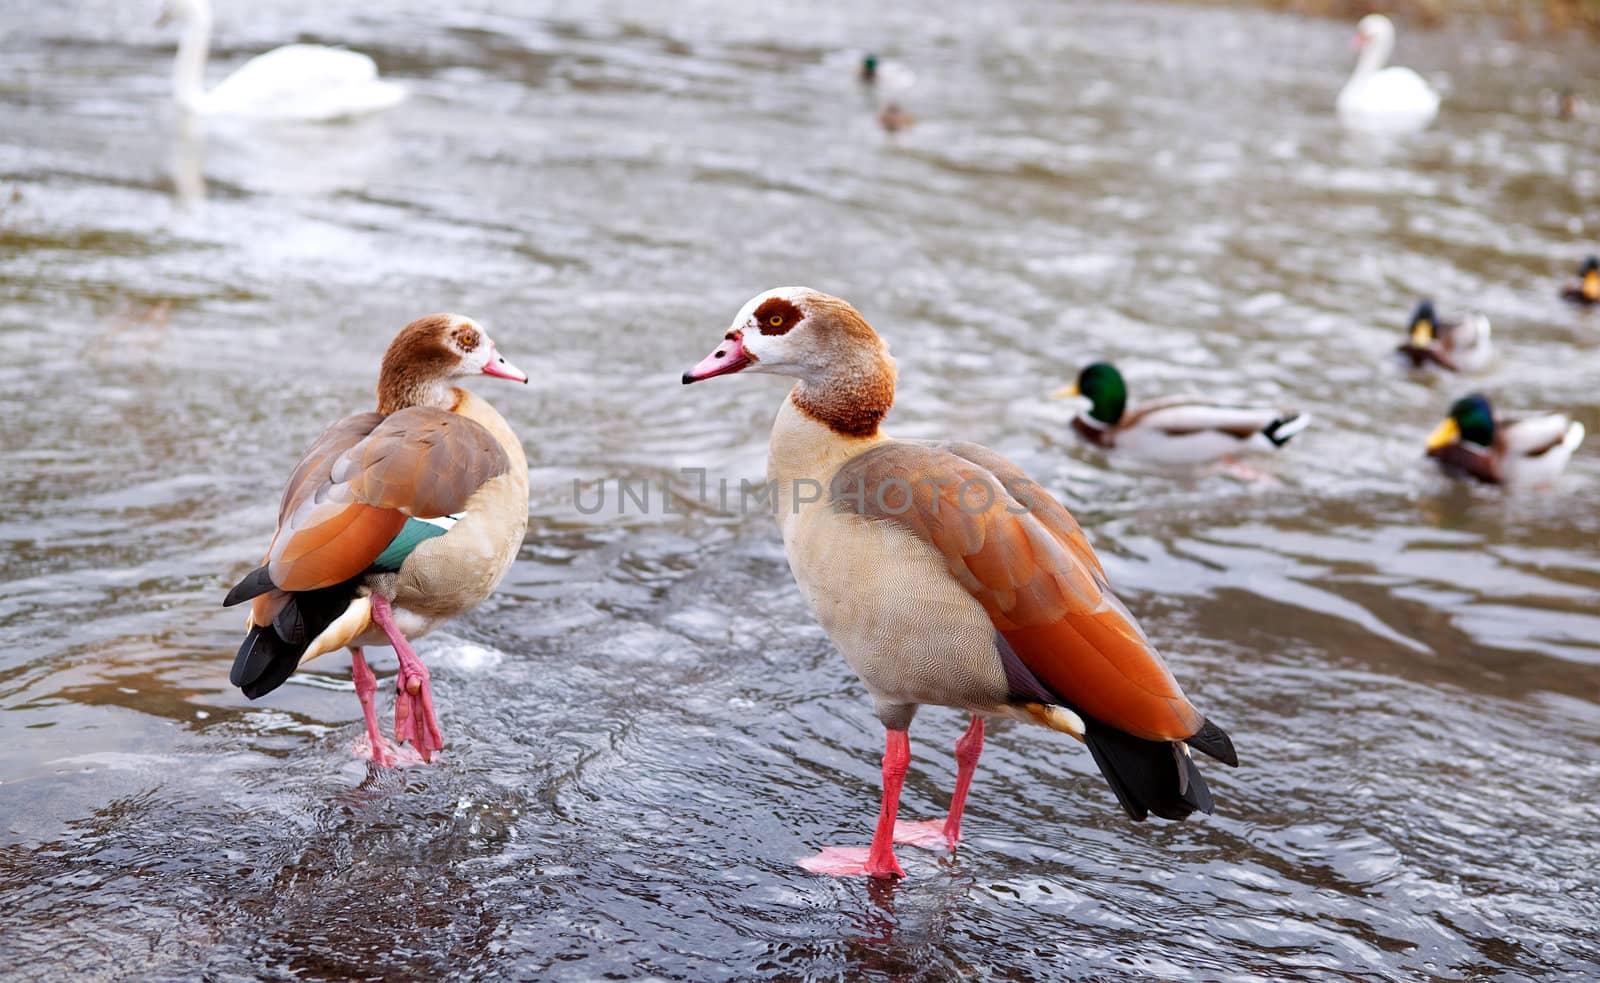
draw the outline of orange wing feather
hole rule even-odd
[[[413,407],[385,416],[375,413],[358,414],[335,423],[319,437],[297,467],[284,493],[278,528],[266,558],[270,580],[280,591],[309,591],[337,584],[363,573],[398,534],[409,516],[428,518],[459,512],[482,483],[509,470],[509,457],[490,432],[474,421],[436,408]],[[272,593],[257,599],[255,611],[266,615]]]
[[[867,451],[842,467],[834,487],[835,505],[905,526],[944,555],[950,572],[986,610],[999,633],[1040,681],[1078,710],[1124,732],[1149,740],[1182,740],[1195,734],[1205,723],[1141,629],[1109,589],[1104,570],[1082,530],[1065,508],[1006,458],[978,445],[894,442]]]

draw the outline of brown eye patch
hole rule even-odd
[[[763,302],[754,312],[754,319],[762,335],[780,335],[786,333],[803,319],[804,315],[797,306],[785,299],[774,297]]]
[[[453,338],[458,347],[464,352],[472,352],[479,346],[481,339],[479,332],[470,326],[460,326],[453,333]]]

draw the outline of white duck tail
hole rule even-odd
[[[1305,429],[1312,421],[1311,414],[1297,413],[1275,419],[1251,439],[1263,450],[1275,450],[1284,446],[1287,442]]]
[[[1505,484],[1517,486],[1539,486],[1551,484],[1562,474],[1574,453],[1586,438],[1586,429],[1581,422],[1569,419],[1563,414],[1551,414],[1547,416],[1526,419],[1515,424],[1505,438],[1510,454],[1504,468]],[[1543,435],[1553,429],[1560,433],[1560,441],[1542,448],[1537,446]]]

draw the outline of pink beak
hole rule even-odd
[[[739,371],[757,360],[747,352],[743,344],[742,333],[734,332],[721,345],[682,376],[683,385]]]
[[[482,373],[491,376],[525,383],[529,382],[527,374],[518,369],[497,352],[491,343],[488,362],[483,366]]]
[[[1359,51],[1363,49],[1368,42],[1366,35],[1358,33],[1352,37],[1351,44],[1352,50]]]

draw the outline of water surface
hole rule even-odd
[[[1553,493],[1516,496],[1450,485],[1420,458],[1421,440],[1455,394],[1478,384],[1508,407],[1564,407],[1600,433],[1600,320],[1560,305],[1554,287],[1596,241],[1600,134],[1549,118],[1542,92],[1600,75],[1593,50],[1408,31],[1400,55],[1448,90],[1439,124],[1414,139],[1379,144],[1340,133],[1330,109],[1349,62],[1348,26],[1224,8],[1112,3],[742,4],[392,4],[332,7],[297,0],[223,5],[212,73],[296,37],[367,50],[413,97],[385,116],[335,126],[182,127],[166,105],[172,42],[138,5],[93,2],[0,10],[0,421],[0,948],[13,972],[200,978],[438,974],[533,978],[1474,978],[1600,975],[1600,763],[1600,460],[1590,443]],[[902,381],[894,432],[982,440],[1016,459],[1077,512],[1120,589],[1197,703],[1234,734],[1244,766],[1207,768],[1219,814],[1180,824],[1128,823],[1081,747],[1045,731],[994,727],[955,860],[902,848],[908,880],[892,886],[815,878],[792,861],[824,843],[865,842],[876,805],[881,734],[859,685],[802,606],[771,520],[679,496],[673,508],[578,510],[572,482],[758,478],[783,383],[763,377],[678,385],[751,294],[792,282],[849,297],[894,345]],[[255,705],[226,685],[241,618],[217,603],[270,537],[281,481],[325,421],[368,406],[378,355],[400,324],[440,308],[481,318],[533,385],[478,384],[523,434],[533,474],[531,535],[497,596],[425,642],[449,746],[437,766],[372,775],[349,754],[361,728],[345,660],[331,656]],[[1223,470],[1188,477],[1115,468],[1072,441],[1067,406],[1042,399],[1092,357],[1116,358],[1138,396],[1190,390],[1301,406],[1318,422],[1252,481]],[[1418,294],[1488,312],[1504,350],[1494,371],[1472,383],[1406,375],[1383,358]],[[917,719],[904,813],[933,816],[947,805],[959,715],[931,708]],[[890,141],[851,76],[863,45],[916,70],[903,100],[922,123]]]

